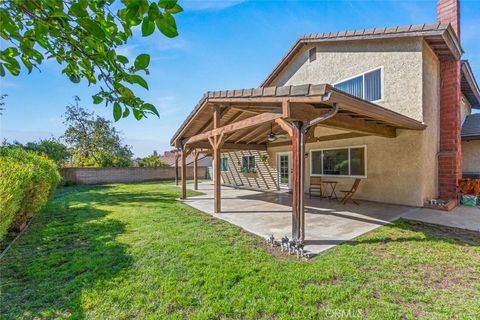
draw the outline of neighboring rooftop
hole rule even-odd
[[[271,86],[272,82],[290,61],[300,50],[305,45],[311,43],[338,41],[366,40],[385,39],[411,37],[423,37],[425,40],[441,59],[448,59],[452,57],[459,59],[463,53],[463,51],[453,29],[449,23],[435,23],[431,24],[423,24],[403,26],[377,28],[348,31],[307,34],[299,37],[286,55],[282,58],[280,62],[263,82],[260,86]]]
[[[467,116],[463,124],[462,128],[461,137],[462,135],[462,140],[480,140],[480,113],[476,113],[478,114],[471,114]]]

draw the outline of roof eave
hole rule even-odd
[[[470,101],[471,105],[472,103],[472,108],[480,110],[480,88],[476,80],[468,60],[463,60],[462,63],[462,72],[466,79],[468,84],[474,95],[476,101]]]

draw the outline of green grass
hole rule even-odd
[[[242,318],[289,319],[294,318],[327,319],[400,319],[420,317],[427,319],[477,318],[480,314],[480,235],[411,223],[402,220],[339,246],[307,262],[273,257],[265,247],[263,240],[249,234],[234,226],[206,215],[175,200],[180,190],[168,183],[138,184],[101,186],[79,186],[60,189],[44,211],[34,218],[32,225],[0,261],[1,288],[0,303],[0,319],[34,318],[143,319],[185,318],[202,319]]]

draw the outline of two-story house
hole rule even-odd
[[[459,0],[438,0],[438,19],[437,23],[373,29],[313,34],[301,36],[258,88],[209,92],[205,95],[172,138],[172,145],[182,150],[184,157],[193,149],[205,149],[212,153],[214,162],[215,211],[220,212],[220,183],[241,187],[265,190],[286,188],[292,191],[293,233],[294,238],[303,238],[303,198],[313,176],[328,180],[336,179],[338,189],[350,188],[354,179],[362,179],[355,197],[360,199],[421,207],[429,198],[455,199],[463,166],[480,169],[480,148],[471,147],[464,165],[462,150],[462,124],[468,116],[468,122],[480,120],[470,115],[473,109],[480,109],[480,91],[468,62],[461,60],[463,52],[460,42]]]

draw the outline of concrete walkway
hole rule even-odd
[[[480,207],[474,207],[460,206],[449,212],[444,211],[420,208],[413,209],[405,214],[402,218],[434,224],[436,224],[463,229],[480,232]]]
[[[352,239],[397,219],[408,213],[413,208],[364,201],[358,206],[354,204],[343,205],[336,201],[306,196],[306,209],[305,220],[306,244],[305,249],[314,254],[319,253],[341,243]],[[184,202],[195,208],[236,225],[250,232],[263,237],[273,234],[276,239],[286,236],[291,237],[291,195],[285,192],[264,192],[241,189],[236,189],[229,187],[222,186],[222,214],[213,214],[213,185],[209,183],[200,183],[198,189],[206,195],[187,198]]]

